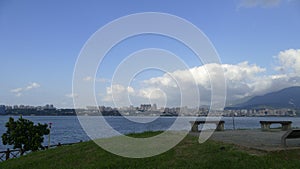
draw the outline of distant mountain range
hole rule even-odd
[[[261,96],[257,96],[253,97],[246,101],[229,107],[226,107],[226,109],[244,109],[265,108],[283,108],[300,109],[300,86],[296,86],[298,87],[291,87],[283,89],[279,91],[269,93]]]

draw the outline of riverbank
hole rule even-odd
[[[97,128],[97,132],[88,133],[94,135],[93,139],[94,138],[107,138],[112,137],[117,135],[111,131],[105,130],[107,122],[114,129],[119,132],[123,134],[134,133],[140,133],[146,131],[163,131],[169,129],[171,125],[173,125],[176,119],[176,126],[173,130],[190,130],[191,126],[189,122],[195,118],[181,117],[162,117],[158,118],[154,117],[125,117],[119,116],[109,117],[105,117],[106,123],[100,123],[99,118],[92,116],[83,116],[79,117],[73,116],[24,116],[22,117],[28,119],[36,123],[47,124],[52,123],[51,134],[51,146],[60,143],[70,143],[82,141],[86,141],[90,140],[86,132],[82,127],[79,119],[89,125],[89,128]],[[220,120],[225,120],[225,130],[233,130],[234,126],[237,129],[260,129],[261,127],[259,121],[292,121],[292,128],[300,128],[300,117],[267,117],[269,118],[261,117],[235,117],[233,122],[233,117],[224,117]],[[0,116],[0,137],[6,130],[5,125],[8,120],[10,116]],[[8,148],[13,148],[2,144],[2,141],[0,141],[0,151],[4,151]],[[46,135],[43,145],[48,145],[48,138]],[[270,127],[274,128],[281,126],[275,124]],[[205,118],[197,117],[197,120],[205,120]],[[15,119],[19,118],[19,116],[14,116]]]
[[[222,169],[231,168],[241,168],[245,169],[264,168],[298,168],[300,165],[300,150],[292,150],[268,152],[258,155],[254,155],[247,150],[235,145],[212,140],[210,140],[202,144],[198,144],[198,138],[189,134],[185,139],[172,149],[160,155],[148,158],[138,159],[133,159],[117,156],[102,149],[92,142],[92,141],[80,143],[68,146],[64,146],[49,150],[31,153],[18,159],[13,159],[0,163],[0,169],[14,169],[21,168],[25,169],[30,168],[34,169],[43,168],[47,169],[54,168],[67,169],[74,168],[218,168]],[[149,137],[158,134],[157,132],[148,132],[140,134],[134,134],[133,137]]]

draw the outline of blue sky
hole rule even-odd
[[[264,77],[274,80],[274,76],[284,77],[285,82],[296,78],[298,64],[290,65],[286,61],[291,52],[295,59],[294,63],[298,63],[300,44],[300,21],[300,2],[295,0],[265,0],[200,1],[196,0],[184,1],[167,0],[163,1],[153,0],[154,1],[142,0],[120,1],[113,0],[107,1],[47,1],[29,0],[25,1],[3,0],[0,3],[0,56],[1,60],[0,75],[1,79],[0,98],[0,103],[11,105],[18,104],[41,105],[51,103],[59,107],[72,107],[72,99],[68,96],[72,96],[72,78],[75,63],[81,49],[90,36],[104,25],[120,17],[131,14],[143,12],[162,12],[178,16],[187,20],[196,26],[206,34],[218,52],[222,63],[230,69],[239,66],[253,70],[257,68],[265,70],[257,71],[245,78],[247,82],[238,83],[238,80],[229,81],[229,85],[236,86],[246,85],[247,91],[232,86],[229,90],[230,98],[233,99],[263,93],[277,89],[273,84],[261,89],[254,87]],[[164,37],[146,36],[129,39],[127,42],[129,47],[116,48],[115,55],[124,56],[135,50],[147,47],[159,47],[173,52],[181,56],[191,68],[201,66],[200,62],[195,62],[189,51],[176,42]],[[99,104],[113,105],[105,99],[114,66],[118,64],[122,58],[117,59],[113,56],[108,56],[103,67],[99,68],[97,75],[103,81],[96,87],[99,94]],[[146,80],[152,77],[164,76],[160,73],[150,71],[142,76],[140,80]],[[295,68],[292,73],[283,72],[275,69],[282,66]],[[279,87],[287,87],[286,82]],[[297,80],[291,85],[298,85]],[[279,52],[283,52],[281,58]],[[240,64],[246,61],[246,65]],[[286,51],[291,49],[295,51]],[[137,91],[141,89],[133,89]]]

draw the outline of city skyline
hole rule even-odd
[[[211,64],[203,65],[199,59],[185,46],[171,38],[154,35],[147,35],[131,37],[120,43],[108,53],[95,76],[89,75],[81,80],[87,83],[95,83],[96,96],[99,105],[114,106],[111,97],[112,90],[117,94],[114,99],[121,101],[130,97],[134,106],[143,103],[157,103],[159,108],[164,106],[165,100],[168,99],[167,107],[177,107],[180,98],[178,92],[174,92],[174,81],[171,76],[182,78],[186,83],[182,92],[187,92],[191,81],[186,75],[191,71],[196,78],[196,84],[199,88],[202,106],[209,104],[210,94],[209,76],[207,70],[213,71],[216,67],[222,67],[227,83],[227,100],[232,101],[250,96],[260,95],[287,87],[300,85],[300,35],[298,31],[300,27],[300,2],[293,0],[271,0],[265,1],[249,0],[215,1],[204,1],[174,2],[170,0],[164,1],[134,1],[130,2],[116,1],[103,2],[99,1],[77,2],[62,2],[58,1],[44,2],[31,0],[26,2],[6,1],[0,1],[0,39],[1,71],[0,105],[43,105],[50,103],[60,107],[73,107],[72,97],[78,97],[78,93],[72,93],[72,83],[73,73],[77,58],[83,46],[93,33],[106,24],[114,20],[127,15],[144,12],[159,12],[171,14],[182,18],[197,26],[209,39],[214,46],[219,55],[221,64]],[[150,70],[142,72],[133,78],[131,84],[111,84],[114,71],[127,55],[145,48],[159,48],[170,51],[180,57],[187,65],[188,69],[179,69],[172,63],[168,63],[171,71],[166,73],[159,70]],[[157,62],[164,62],[163,58]]]

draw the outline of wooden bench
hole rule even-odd
[[[286,139],[293,139],[300,138],[300,129],[292,129],[294,130],[290,130],[285,133],[282,137],[281,140],[281,144],[284,146],[286,146]]]
[[[198,126],[201,124],[207,123],[211,123],[216,124],[216,131],[224,131],[224,125],[225,121],[208,121],[202,120],[199,120],[195,121],[190,121],[190,122],[192,126],[191,131],[194,132],[199,132]]]
[[[292,121],[260,121],[261,127],[262,130],[265,131],[269,131],[270,129],[271,124],[277,124],[275,123],[280,124],[281,124],[281,128],[283,131],[290,130],[291,128]]]

